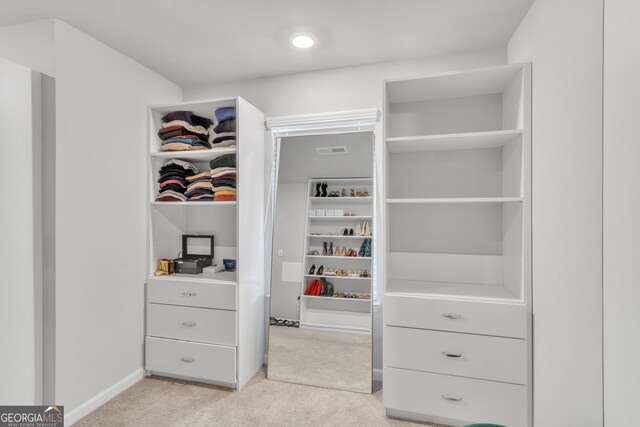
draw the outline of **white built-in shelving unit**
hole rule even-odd
[[[263,249],[264,157],[264,115],[240,97],[172,105],[149,107],[148,205],[149,221],[149,235],[147,256],[146,317],[146,373],[216,384],[237,389],[242,388],[263,364],[264,332],[264,254]],[[159,169],[168,161],[174,159],[189,161],[201,172],[210,170],[209,161],[225,154],[235,154],[237,166],[237,201],[203,201],[157,202]],[[213,120],[215,110],[222,107],[236,107],[237,146],[195,151],[161,151],[161,141],[157,135],[163,115],[173,111],[188,111]],[[237,259],[237,271],[209,274],[176,274],[155,277],[156,261],[163,258],[174,259],[180,257],[183,234],[214,235],[214,263],[221,265],[224,258]]]
[[[366,189],[370,195],[373,194],[373,178],[341,178],[325,179],[319,178],[309,180],[304,251],[303,275],[301,283],[300,327],[327,330],[347,331],[370,334],[372,323],[372,278],[373,274],[372,261],[373,257],[356,257],[329,255],[323,255],[323,242],[333,243],[333,247],[345,247],[353,249],[358,252],[363,241],[368,238],[373,240],[373,196],[361,196],[349,197],[351,189]],[[368,299],[304,295],[305,290],[312,281],[322,278],[332,283],[336,292],[370,295]],[[316,274],[321,265],[326,273],[329,269],[361,272],[366,269],[370,277],[335,276],[308,274],[312,265],[316,265]],[[367,221],[372,232],[370,236],[358,235],[348,236],[338,235],[343,228],[356,230],[358,223],[363,224]],[[316,183],[324,183],[328,185],[326,192],[346,190],[348,197],[316,197]],[[343,211],[342,215],[314,215],[317,210]],[[313,250],[318,251],[319,255],[309,255]],[[373,256],[374,247],[373,242],[371,248]],[[345,213],[355,214],[346,217]]]
[[[531,197],[530,64],[513,64],[412,79],[388,80],[385,85],[386,183],[386,220],[387,250],[385,254],[384,337],[384,404],[388,415],[459,425],[475,422],[490,422],[514,427],[531,425],[531,273],[530,265]]]

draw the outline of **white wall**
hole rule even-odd
[[[636,0],[607,0],[605,4],[604,73],[604,275],[604,403],[605,425],[614,427],[637,424],[637,400],[640,381],[640,341],[639,337],[640,313],[638,309],[640,268],[640,244],[638,240],[640,233],[640,169],[637,164],[640,157],[640,145],[638,141],[637,123],[640,116],[640,80],[640,29],[637,20],[640,15],[640,3]]]
[[[25,67],[0,58],[0,127],[2,134],[0,145],[3,161],[3,174],[5,181],[2,192],[2,211],[0,225],[0,256],[4,266],[0,291],[0,339],[2,343],[0,354],[0,405],[29,405],[39,403],[41,399],[42,333],[41,303],[42,287],[42,260],[39,247],[42,219],[37,207],[41,196],[39,159],[40,145],[40,102],[39,98],[40,75]]]
[[[144,286],[146,278],[146,203],[147,105],[180,101],[181,91],[179,87],[103,44],[60,21],[55,22],[56,93],[56,321],[56,401],[64,406],[72,421],[87,408],[79,406],[124,379],[142,377],[143,357]]]
[[[532,61],[532,107],[533,293],[534,330],[534,421],[537,426],[597,426],[602,425],[602,185],[602,39],[603,0],[536,0],[508,45],[509,62]]]
[[[369,108],[383,109],[383,80],[388,79],[433,74],[446,71],[502,64],[506,62],[506,50],[502,47],[488,50],[446,56],[391,62],[290,75],[198,87],[185,88],[183,92],[184,100],[188,101],[229,96],[241,96],[263,111],[266,117],[307,114]],[[381,311],[374,311],[373,361],[375,369],[382,369],[382,346]],[[385,150],[380,132],[376,144],[377,170],[382,170],[383,163],[381,153]],[[384,195],[379,194],[383,200]]]
[[[282,262],[304,263],[304,240],[308,182],[302,183],[279,183],[276,204],[273,241],[274,254],[272,260],[272,283],[270,297],[271,306],[270,315],[279,318],[299,320],[300,316],[298,297],[300,293],[300,277],[294,282],[286,282],[282,280]],[[278,256],[278,249],[283,249],[283,257]]]
[[[47,19],[9,26],[0,27],[0,58],[5,58],[35,70],[51,77],[55,77],[54,28],[54,19]]]

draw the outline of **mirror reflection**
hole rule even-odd
[[[372,320],[374,224],[373,139],[372,131],[340,134],[283,137],[277,140],[277,151],[273,242],[270,303],[268,379],[367,393],[372,391]]]

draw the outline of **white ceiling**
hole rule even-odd
[[[373,177],[373,136],[371,132],[362,132],[327,135],[301,136],[282,138],[279,164],[278,179],[279,183],[306,183],[308,179],[317,178]],[[315,148],[345,147],[348,153],[342,154],[319,155]]]
[[[173,0],[0,0],[0,27],[45,18],[58,18],[89,34],[184,87],[379,62],[459,52],[505,45],[534,0]],[[287,42],[290,33],[299,29],[310,30],[318,36],[318,45],[307,51],[294,50]]]

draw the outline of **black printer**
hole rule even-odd
[[[201,274],[204,267],[213,265],[214,247],[214,235],[197,235],[182,235],[182,257],[173,260],[174,262],[175,273],[190,274]]]

